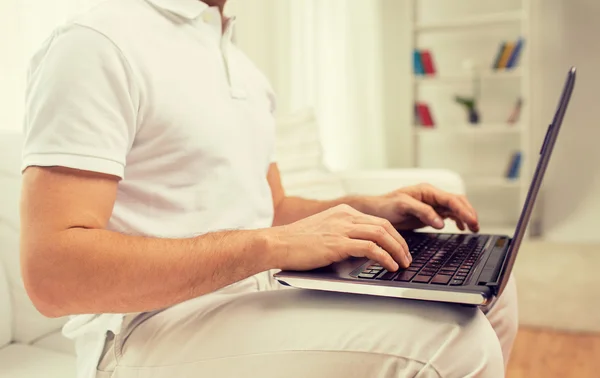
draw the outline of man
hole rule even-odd
[[[274,143],[273,96],[266,80],[230,41],[234,21],[222,16],[225,0],[108,0],[55,32],[32,61],[28,90],[22,202],[22,275],[32,301],[42,313],[50,317],[73,315],[64,332],[77,340],[79,377],[360,377],[502,377],[516,330],[514,286],[485,315],[479,310],[437,303],[280,289],[268,272],[275,269],[312,269],[353,256],[373,258],[392,271],[412,262],[406,243],[394,228],[411,229],[427,225],[442,228],[442,218],[453,218],[459,226],[478,231],[477,216],[467,199],[424,185],[405,188],[381,197],[350,197],[327,202],[285,197],[273,155]]]

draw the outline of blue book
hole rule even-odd
[[[524,42],[523,38],[520,38],[517,42],[507,63],[506,66],[507,69],[513,68],[517,65]]]
[[[415,75],[424,75],[425,71],[424,68],[420,51],[415,49],[413,53],[413,59],[414,71]]]
[[[511,179],[515,179],[519,177],[520,170],[522,158],[522,156],[521,152],[516,152],[512,157],[507,176],[507,178]]]

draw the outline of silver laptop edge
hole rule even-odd
[[[408,287],[388,286],[379,281],[360,283],[337,280],[296,277],[287,275],[279,280],[290,286],[299,288],[349,293],[401,298],[454,303],[466,304],[479,306],[488,304],[491,298],[480,292],[452,291],[423,289]]]

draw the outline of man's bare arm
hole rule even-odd
[[[163,308],[206,294],[255,274],[271,269],[306,270],[325,266],[352,256],[375,260],[391,271],[408,266],[406,243],[388,221],[361,213],[348,206],[341,206],[288,225],[258,230],[217,232],[184,239],[164,239],[126,235],[106,230],[116,198],[118,181],[116,177],[65,168],[43,168],[31,167],[24,172],[21,211],[21,251],[22,273],[26,289],[35,306],[46,316],[55,317],[75,314],[140,312]]]
[[[289,197],[285,195],[277,165],[273,162],[268,172],[267,178],[271,188],[275,213],[273,225],[284,225],[312,215],[330,208],[344,204],[352,207],[363,213],[386,219],[400,229],[415,229],[429,226],[440,229],[444,227],[443,218],[449,218],[455,221],[460,229],[465,229],[465,224],[473,231],[478,231],[479,227],[476,213],[466,197],[445,192],[426,184],[402,188],[388,194],[377,196],[349,196],[327,201],[312,200],[296,197]]]
[[[322,201],[290,196],[286,196],[285,191],[282,185],[279,168],[276,163],[272,163],[267,174],[267,179],[271,189],[274,209],[274,216],[273,225],[275,226],[288,224],[326,210],[333,207],[344,204],[349,205],[360,211],[360,200],[356,197],[347,197],[326,201]]]
[[[215,290],[275,266],[266,251],[257,232],[245,231],[220,232],[184,239],[164,239],[123,235],[106,229],[115,201],[118,181],[116,177],[63,168],[43,168],[31,167],[24,172],[21,210],[22,234],[21,252],[23,277],[28,293],[38,309],[47,316],[59,316],[83,313],[126,313],[163,308]]]

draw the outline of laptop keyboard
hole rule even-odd
[[[460,234],[432,234],[411,232],[402,234],[406,241],[413,256],[413,261],[410,267],[396,272],[389,272],[377,263],[372,262],[359,272],[358,278],[389,281],[411,282],[425,284],[459,286],[464,284],[482,253],[489,236]]]

